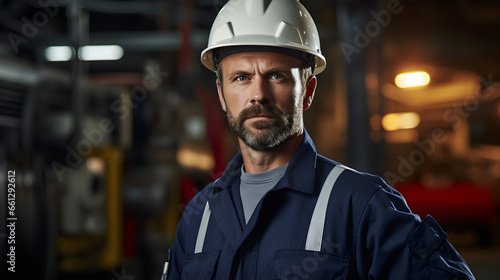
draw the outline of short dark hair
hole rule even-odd
[[[215,74],[216,72],[216,77],[222,87],[223,79],[222,68],[220,64],[220,62],[217,66],[217,68]]]

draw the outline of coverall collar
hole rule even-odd
[[[304,137],[302,142],[293,156],[282,180],[275,188],[274,190],[286,188],[305,193],[312,193],[314,190],[314,180],[317,152],[312,140],[306,130],[304,128]],[[222,175],[214,184],[214,190],[217,192],[232,185],[232,183],[240,177],[241,173],[241,167],[243,163],[241,152],[238,152],[228,165]]]

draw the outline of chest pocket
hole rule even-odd
[[[188,255],[186,257],[186,263],[182,271],[182,279],[189,280],[207,280],[214,279],[215,275],[216,267],[217,267],[220,254],[220,251],[205,253],[202,252],[204,243],[211,214],[211,210],[208,202],[207,202],[203,213],[195,245],[194,254]]]
[[[326,215],[329,199],[335,183],[340,175],[346,168],[342,166],[335,166],[328,175],[321,190],[313,212],[309,228],[304,251],[278,251],[275,255],[273,267],[278,279],[288,280],[311,279],[345,279],[346,277],[349,265],[349,258],[325,253],[321,252],[323,240],[324,228],[326,220]]]
[[[295,250],[281,251],[276,252],[273,263],[273,269],[278,279],[296,280],[303,279],[345,279],[348,270],[349,260],[347,257],[338,256],[321,252],[321,246],[323,242],[323,238],[327,207],[332,190],[337,179],[346,167],[342,166],[335,166],[328,175],[321,190],[312,215],[304,250],[300,251]],[[194,254],[186,257],[186,264],[182,273],[182,279],[194,279],[198,280],[209,279],[213,279],[218,262],[220,251],[212,253],[202,253],[211,212],[209,204],[207,201],[202,217],[195,245]]]
[[[278,279],[283,280],[319,279],[326,279],[330,280],[339,279],[346,279],[349,263],[349,259],[344,257],[337,256],[325,253],[312,251],[278,251],[275,255],[273,265],[273,269]]]
[[[214,279],[215,275],[216,268],[219,260],[220,251],[209,253],[199,253],[191,255],[186,256],[186,263],[182,271],[182,279],[189,280],[207,280]]]

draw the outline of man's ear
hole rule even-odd
[[[218,94],[220,104],[223,110],[223,111],[227,112],[227,110],[225,100],[223,95],[222,86],[219,81],[220,80],[216,79],[216,83]]]
[[[315,91],[317,84],[317,80],[316,76],[311,76],[309,80],[306,84],[306,91],[304,96],[303,105],[303,110],[307,110],[310,106],[312,103],[314,97]]]

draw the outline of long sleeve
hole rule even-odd
[[[422,222],[417,215],[411,213],[401,195],[393,189],[383,187],[372,196],[362,214],[357,235],[356,260],[356,270],[360,279],[475,279],[465,262],[449,242],[446,235],[434,219],[428,215]]]

